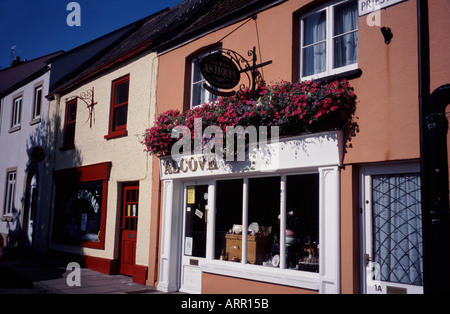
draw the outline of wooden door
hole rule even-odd
[[[125,275],[132,276],[135,263],[136,255],[137,231],[139,204],[139,186],[125,186],[123,193],[122,222],[121,229],[121,260],[120,273]]]

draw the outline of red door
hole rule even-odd
[[[120,273],[125,275],[132,276],[133,272],[133,268],[135,264],[136,254],[137,229],[139,201],[139,186],[128,186],[124,188],[122,214],[121,237],[121,260]]]

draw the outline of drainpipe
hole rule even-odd
[[[448,122],[445,116],[445,110],[450,101],[450,85],[441,86],[430,95],[430,55],[429,32],[428,0],[417,0],[418,22],[419,91],[421,167],[423,238],[423,265],[424,293],[433,294],[450,293],[450,234],[449,229],[450,225],[447,140]]]

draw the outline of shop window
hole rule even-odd
[[[204,103],[214,101],[218,99],[218,97],[210,92],[203,87],[206,82],[200,70],[200,66],[201,56],[199,57],[193,58],[191,66],[191,88],[190,107],[192,108],[204,104]]]
[[[55,211],[53,231],[53,242],[67,245],[80,246],[102,249],[104,245],[106,217],[107,188],[111,163],[102,164],[59,171],[55,173],[56,185]]]
[[[5,216],[9,216],[13,215],[14,205],[14,201],[16,182],[16,171],[11,171],[7,173],[6,186],[6,192],[5,201],[4,214]]]
[[[32,120],[35,120],[40,119],[41,114],[42,98],[42,85],[39,86],[34,89],[34,100],[32,116]]]
[[[337,2],[315,10],[301,17],[300,22],[300,41],[301,45],[300,58],[300,74],[302,80],[315,79],[356,69],[358,58],[358,12],[357,1],[353,0],[346,0]]]
[[[77,104],[77,98],[66,103],[66,107],[65,124],[64,129],[63,148],[65,149],[69,149],[74,147],[75,133],[76,126]]]
[[[109,134],[104,137],[107,139],[127,135],[128,106],[129,102],[129,89],[130,79],[129,75],[124,77],[117,80],[112,83],[111,110],[111,114],[109,130]]]
[[[247,232],[247,264],[314,272],[319,272],[318,256],[319,242],[319,176],[317,174],[305,175],[287,176],[285,182],[286,190],[281,189],[281,177],[252,178],[246,183],[241,180],[217,181],[216,204],[216,220],[215,259],[234,262],[242,262],[243,232]],[[286,217],[281,217],[281,197],[286,198]],[[286,256],[284,265],[280,264],[280,252],[285,252]],[[245,217],[248,223],[248,228],[242,228],[242,222]],[[243,199],[248,200],[247,206],[243,206]],[[280,249],[283,244],[285,249]],[[248,184],[247,188],[243,187]]]

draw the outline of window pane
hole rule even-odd
[[[74,144],[75,132],[75,123],[73,123],[66,125],[66,127],[64,141],[64,145],[67,146],[72,145]]]
[[[40,116],[41,109],[42,95],[42,87],[37,87],[35,90],[35,102],[34,109],[33,118],[36,118]]]
[[[422,230],[420,180],[419,174],[405,174],[403,175],[381,175],[372,177],[373,195],[373,251],[374,261],[380,265],[380,276],[382,281],[415,285],[423,285],[422,244]]]
[[[116,95],[115,104],[121,104],[127,102],[128,102],[129,92],[129,81],[124,81],[126,82],[121,83],[116,86]]]
[[[115,118],[115,127],[126,126],[127,122],[127,112],[128,107],[127,105],[123,105],[121,106],[116,108],[114,112]]]
[[[279,245],[277,241],[279,234],[278,217],[280,213],[280,177],[271,177],[267,178],[258,178],[249,180],[248,211],[248,222],[250,226],[258,226],[258,232],[248,233],[247,254],[248,263],[252,264],[261,265],[272,260],[272,257],[279,254]]]
[[[242,210],[243,188],[243,182],[242,178],[237,180],[232,180],[218,181],[216,187],[216,227],[215,250],[215,259],[226,260],[230,261],[235,257],[241,259],[241,253],[238,249],[243,246],[241,245],[242,237],[239,235],[232,234],[234,224],[235,225],[242,225]]]
[[[194,107],[202,104],[206,101],[205,97],[205,93],[206,91],[203,86],[203,83],[196,83],[198,84],[193,84],[192,93],[193,93],[192,98],[192,107]]]
[[[76,121],[77,103],[75,102],[68,105],[68,111],[67,122],[72,122]]]
[[[286,249],[287,255],[286,264],[286,268],[314,272],[319,272],[319,174],[312,174],[310,175],[287,176],[286,197]]]
[[[21,111],[22,99],[21,97],[14,100],[13,111],[13,116],[12,125],[13,123],[12,127],[20,125],[20,119]]]
[[[358,10],[356,1],[350,1],[337,6],[334,9],[334,36],[338,35],[352,31],[357,30],[358,26]]]
[[[358,35],[357,31],[352,33],[337,37],[334,40],[334,56],[333,67],[337,68],[352,64],[357,63],[358,55]]]
[[[194,84],[197,82],[203,81],[204,79],[201,73],[199,63],[197,59],[194,59],[193,64],[192,62],[193,72],[193,82]]]
[[[206,257],[206,240],[207,218],[207,209],[208,199],[207,195],[208,191],[208,185],[204,185],[202,186],[193,186],[187,187],[187,193],[193,193],[194,196],[191,200],[187,195],[186,204],[185,235],[185,256],[202,257]]]
[[[303,30],[304,28],[304,37],[303,46],[310,45],[326,39],[326,11],[321,11],[304,19]]]
[[[326,71],[326,46],[325,42],[320,44],[314,45],[303,49],[303,76],[307,76],[324,72]]]

